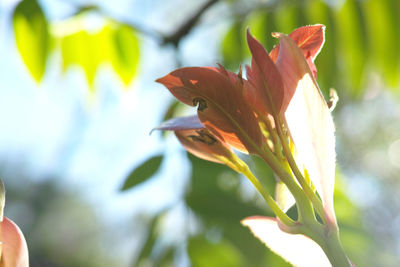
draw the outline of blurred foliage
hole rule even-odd
[[[143,182],[150,178],[157,172],[160,167],[163,157],[163,155],[158,155],[150,158],[143,163],[132,171],[126,179],[122,188],[120,189],[123,191],[131,188],[137,185],[138,184]]]
[[[92,12],[97,12],[96,7],[84,7],[72,17],[60,22],[49,23],[46,19],[41,8],[36,0],[23,0],[16,6],[13,16],[13,21],[16,43],[19,51],[28,69],[36,81],[40,82],[45,72],[45,67],[49,54],[50,39],[53,40],[55,48],[60,48],[62,59],[64,72],[70,67],[76,65],[83,69],[89,84],[89,89],[94,90],[94,84],[97,71],[103,62],[111,65],[115,72],[126,86],[129,85],[137,72],[140,54],[139,49],[139,41],[134,28],[122,22],[118,22],[100,14],[98,14],[103,20],[103,25],[95,30],[91,29],[87,27],[85,21]]]
[[[287,33],[301,25],[320,23],[326,25],[326,42],[320,54],[315,61],[318,68],[318,81],[323,91],[333,87],[337,88],[340,96],[361,97],[371,71],[379,73],[382,79],[389,88],[398,89],[399,82],[400,46],[399,21],[400,3],[395,0],[385,0],[381,1],[371,0],[360,1],[356,0],[351,0],[332,2],[320,0],[309,0],[295,1],[287,0],[285,1],[267,1],[263,4],[249,8],[248,13],[238,8],[235,13],[231,25],[223,39],[221,50],[224,64],[231,69],[235,70],[248,56],[248,52],[244,52],[245,45],[245,29],[249,26],[253,33],[270,51],[276,42],[271,36],[271,32],[277,31]],[[242,1],[233,1],[232,7],[235,12],[235,5]]]
[[[222,2],[230,8],[223,18],[231,22],[221,40],[221,59],[224,65],[232,70],[238,70],[240,65],[250,59],[245,38],[245,28],[250,27],[251,31],[270,51],[277,42],[269,33],[276,31],[289,33],[296,27],[307,24],[321,23],[326,25],[326,42],[316,62],[320,87],[326,93],[329,88],[334,87],[342,99],[362,99],[372,74],[377,73],[393,94],[397,93],[399,84],[400,62],[400,0],[352,0],[336,1],[310,0],[258,1],[232,0]],[[186,255],[191,266],[290,266],[279,257],[268,250],[240,224],[240,220],[250,215],[271,215],[268,208],[240,176],[223,166],[189,156],[192,171],[188,180],[190,185],[181,199],[189,212],[182,218],[195,221],[193,231],[182,232],[183,243],[165,242],[160,241],[165,234],[161,227],[164,217],[172,210],[164,210],[154,214],[151,222],[147,224],[148,232],[139,252],[132,260],[132,266],[180,266],[182,255]],[[104,14],[95,6],[83,6],[68,18],[60,22],[48,21],[37,0],[23,0],[16,7],[13,16],[14,34],[18,50],[28,70],[37,82],[42,81],[46,70],[51,48],[60,52],[64,71],[76,66],[83,70],[91,89],[95,89],[95,79],[99,68],[105,63],[110,65],[125,85],[129,85],[137,73],[141,53],[139,36],[148,34],[125,22],[113,19]],[[383,251],[363,227],[361,210],[346,195],[339,172],[335,196],[336,210],[344,246],[353,262],[358,266],[394,266],[394,256]],[[58,241],[62,243],[66,237],[59,235],[49,236],[45,229],[32,229],[27,231],[27,238],[38,242],[31,248],[34,266],[81,266],[115,266],[95,262],[82,264],[80,255],[64,254],[64,265],[49,257],[61,257],[60,248],[67,250],[72,244],[54,244]],[[154,156],[131,172],[122,189],[127,189],[147,181],[156,173],[161,164],[162,156]],[[275,180],[269,168],[259,159],[248,157],[246,161],[272,193],[275,188]],[[61,202],[41,203],[36,209],[44,219],[54,216],[53,212],[70,206],[61,204],[72,197],[59,196]],[[100,17],[103,23],[94,30],[85,27],[84,19],[93,14]],[[164,120],[173,117],[180,109],[179,103],[173,100],[164,115]],[[66,214],[62,222],[37,222],[37,228],[63,224],[69,218]],[[46,200],[60,193],[51,187],[46,188]],[[35,206],[35,198],[40,200],[44,189],[38,189],[37,195],[32,196],[32,202],[23,200]],[[50,261],[35,263],[36,256]],[[82,250],[87,258],[93,251]],[[92,227],[96,218],[90,216]],[[73,202],[72,206],[80,207],[80,203]],[[72,243],[85,242],[83,238]],[[105,263],[110,259],[100,259]]]
[[[48,27],[48,23],[39,5],[36,1],[28,0],[24,0],[19,3],[14,12],[13,19],[14,31],[17,47],[25,64],[33,77],[37,82],[41,81],[45,71],[46,63],[49,52],[49,39],[50,39]]]

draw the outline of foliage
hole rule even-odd
[[[13,16],[13,22],[17,47],[28,69],[36,81],[40,82],[45,72],[46,63],[50,54],[50,39],[55,46],[61,50],[63,69],[65,71],[72,66],[77,65],[83,69],[89,84],[89,88],[94,89],[95,76],[102,63],[109,63],[125,85],[129,85],[136,74],[139,60],[139,41],[134,28],[122,22],[118,22],[104,16],[103,19],[103,26],[93,32],[89,29],[85,27],[85,19],[90,12],[95,12],[93,8],[84,8],[75,15],[64,21],[48,25],[49,24],[45,17],[41,8],[36,0],[24,0],[19,3],[15,9]]]

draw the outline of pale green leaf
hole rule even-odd
[[[99,66],[108,56],[109,50],[107,40],[107,32],[108,28],[104,27],[101,31],[94,33],[88,33],[87,31],[83,30],[67,35],[61,39],[61,48],[63,63],[63,68],[64,70],[73,65],[77,65],[83,68],[90,87],[93,89],[95,76]]]
[[[292,264],[299,267],[308,267],[312,266],[325,267],[330,267],[331,265],[324,253],[317,243],[305,236],[300,234],[295,235],[286,233],[281,230],[280,229],[275,219],[268,217],[255,216],[247,218],[242,221],[242,224],[250,228],[253,234],[263,242],[268,247],[274,252]]]
[[[136,35],[134,30],[130,27],[126,25],[121,25],[113,31],[112,36],[113,52],[110,59],[113,67],[117,74],[118,74],[125,85],[129,85],[132,80],[137,72],[140,52],[139,47],[139,41]]]
[[[21,56],[26,66],[33,77],[37,82],[41,82],[45,71],[49,48],[49,40],[50,38],[46,19],[37,1],[33,0],[24,0],[19,3],[16,8],[13,15],[13,23],[16,45]]]

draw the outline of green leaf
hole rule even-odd
[[[367,59],[366,40],[364,25],[364,21],[361,12],[359,1],[355,0],[346,0],[342,8],[336,13],[336,22],[337,36],[336,43],[337,47],[340,47],[340,54],[341,58],[339,59],[343,64],[341,76],[351,82],[348,86],[353,96],[359,96],[362,92],[365,72],[365,68]]]
[[[366,16],[367,28],[369,36],[371,37],[369,41],[370,45],[370,51],[373,51],[372,56],[374,63],[373,65],[377,67],[388,85],[393,88],[397,87],[399,80],[400,67],[399,63],[400,55],[399,49],[400,45],[400,31],[398,25],[398,15],[393,2],[390,0],[383,0],[379,1],[367,1],[363,3],[364,12]]]
[[[90,87],[93,89],[94,81],[97,69],[100,64],[107,55],[109,49],[107,49],[107,41],[106,37],[108,28],[104,28],[102,31],[93,34],[83,30],[77,32],[63,37],[61,41],[61,48],[63,63],[63,67],[64,71],[72,65],[77,65],[83,68]]]
[[[136,73],[139,59],[139,42],[133,30],[129,26],[113,23],[108,23],[100,30],[96,32],[89,32],[84,29],[61,37],[61,48],[63,63],[63,67],[64,71],[74,65],[80,66],[84,71],[91,89],[93,89],[95,77],[98,69],[102,63],[110,63],[115,71],[121,79],[125,85],[129,85]]]
[[[111,58],[111,62],[114,69],[121,79],[125,85],[129,85],[136,73],[139,60],[139,41],[133,29],[126,25],[118,25],[120,26],[113,31],[112,39],[113,43],[113,52]]]
[[[193,267],[227,267],[244,266],[242,256],[240,251],[234,246],[229,242],[225,240],[221,240],[218,242],[213,243],[208,240],[202,236],[197,236],[189,239],[188,246],[188,253]]]
[[[49,40],[50,38],[46,19],[37,1],[33,0],[22,0],[17,6],[13,15],[13,25],[16,44],[20,54],[26,66],[36,82],[40,82],[42,79],[45,71],[47,58],[49,53]]]
[[[163,157],[163,155],[158,155],[152,157],[134,169],[126,179],[123,186],[122,185],[121,191],[124,191],[133,187],[145,181],[153,176],[158,170],[161,164]]]

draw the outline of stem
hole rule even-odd
[[[339,234],[337,228],[335,228],[327,231],[324,237],[324,243],[320,244],[319,244],[324,251],[325,253],[332,265],[332,267],[350,267],[352,266],[348,258],[347,257],[345,252],[340,241]]]
[[[327,256],[333,267],[351,267],[351,264],[345,253],[340,241],[338,237],[334,237],[336,238],[328,238],[326,242],[327,244],[326,250],[325,248],[324,251]]]
[[[250,181],[256,188],[258,191],[263,197],[274,213],[279,219],[281,222],[288,226],[295,226],[296,223],[285,213],[284,213],[271,196],[265,189],[259,181],[253,174],[250,170],[247,165],[244,165],[244,166],[240,168],[241,173],[247,177]]]
[[[310,220],[314,219],[315,217],[314,211],[307,197],[304,192],[289,173],[284,169],[281,163],[267,146],[263,149],[257,147],[257,154],[266,161],[271,168],[275,173],[286,185],[292,194],[296,201],[297,209],[298,207],[299,219],[301,222],[302,218],[307,218]]]
[[[297,234],[302,234],[310,238],[319,245],[324,252],[333,267],[352,267],[352,266],[341,244],[339,236],[337,227],[332,228],[326,225],[321,225],[318,221],[309,221],[296,227],[289,229],[288,233]]]

